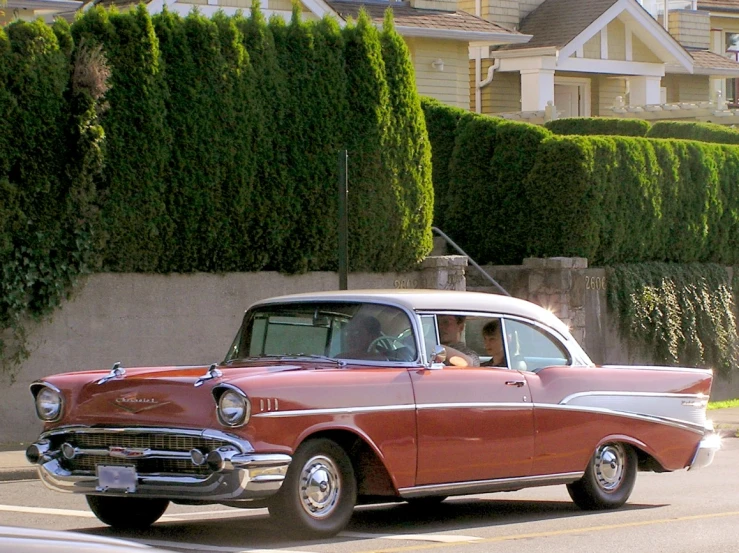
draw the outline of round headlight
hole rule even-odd
[[[59,391],[45,385],[37,394],[35,400],[36,411],[39,418],[44,421],[51,421],[55,420],[60,416],[62,405],[62,397]]]
[[[218,403],[218,412],[220,420],[224,425],[231,426],[240,426],[246,423],[250,416],[250,404],[248,399],[243,395],[233,390],[226,390],[220,397]]]

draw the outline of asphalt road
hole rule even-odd
[[[396,553],[433,551],[447,553],[527,552],[568,553],[591,552],[600,550],[635,553],[735,553],[739,547],[739,439],[727,439],[712,465],[702,470],[664,474],[640,473],[630,502],[620,510],[608,512],[582,512],[571,503],[564,486],[531,489],[518,492],[452,498],[429,511],[418,510],[405,505],[358,507],[348,530],[328,541],[290,541],[282,536],[279,525],[271,521],[264,510],[240,510],[217,506],[193,507],[171,505],[163,518],[148,531],[134,533],[114,532],[97,521],[87,508],[84,497],[47,491],[38,480],[0,482],[0,524],[80,531],[135,540],[174,551],[234,553],[238,552],[261,553],[268,551],[312,553]]]

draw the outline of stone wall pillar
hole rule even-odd
[[[426,289],[447,290],[457,290],[466,291],[466,285],[465,270],[468,264],[468,257],[459,255],[446,255],[442,256],[427,257],[421,264],[421,287]]]
[[[578,272],[587,268],[587,259],[578,257],[554,257],[552,258],[526,258],[523,262],[523,268],[528,270],[528,300],[550,310],[565,323],[569,325],[572,334],[580,344],[584,344],[586,336],[586,314],[582,282]]]

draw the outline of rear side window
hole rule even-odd
[[[571,357],[564,346],[556,337],[533,325],[514,320],[504,319],[506,345],[509,355],[511,368],[519,370],[535,371],[544,367],[553,366],[572,365]]]

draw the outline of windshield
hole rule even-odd
[[[245,358],[274,357],[317,356],[339,359],[373,361],[416,361],[418,356],[415,337],[408,314],[396,307],[378,304],[317,302],[260,306],[248,312],[226,358],[226,362]]]

